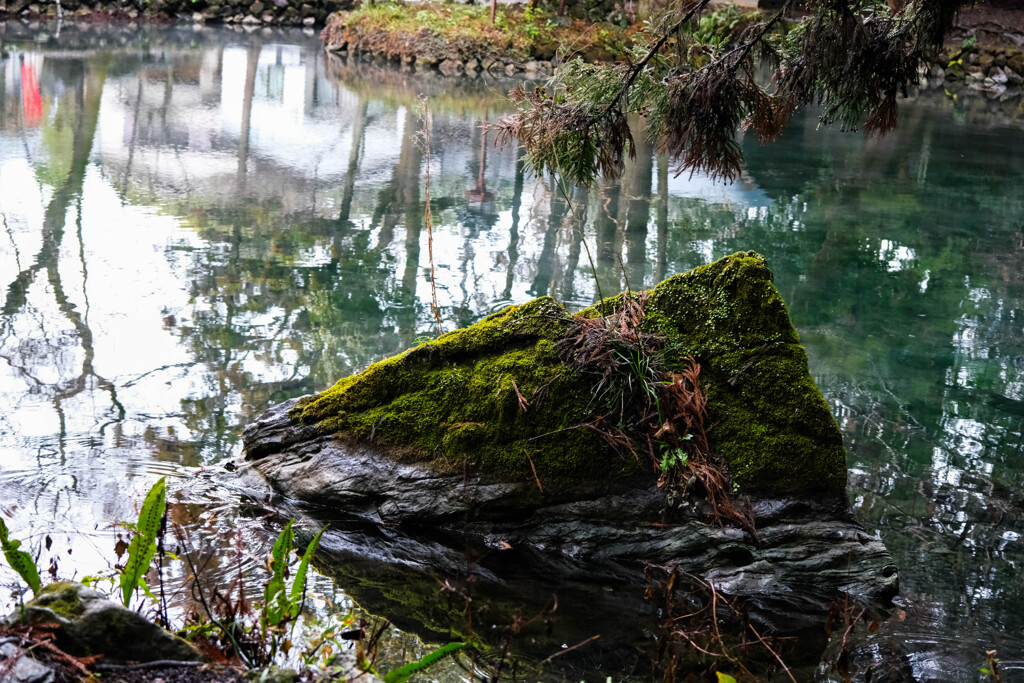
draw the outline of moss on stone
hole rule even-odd
[[[838,428],[828,406],[809,373],[806,354],[763,257],[755,252],[741,252],[666,280],[652,290],[645,324],[674,341],[666,360],[670,368],[691,354],[702,366],[702,386],[708,394],[709,440],[712,450],[724,459],[736,484],[744,491],[766,495],[843,496],[846,480],[845,451]]]
[[[50,609],[59,616],[69,620],[73,620],[85,612],[85,607],[79,595],[80,586],[67,581],[58,581],[45,586],[30,604]]]
[[[533,479],[531,463],[542,482],[597,481],[634,475],[649,468],[645,460],[616,455],[592,430],[578,427],[594,413],[592,379],[570,370],[559,362],[554,344],[567,332],[565,308],[546,297],[490,315],[480,322],[374,364],[297,407],[292,416],[327,433],[340,432],[384,446],[395,457],[428,462],[444,471],[468,465],[512,479]],[[806,355],[762,255],[745,251],[665,280],[650,291],[643,327],[669,338],[664,360],[669,369],[680,369],[691,354],[702,366],[702,386],[707,393],[711,449],[722,457],[740,490],[763,495],[842,496],[846,480],[845,457],[841,436],[825,401],[809,374]],[[621,300],[621,294],[581,312],[590,317],[610,312]],[[520,405],[519,394],[530,404],[525,412]]]
[[[295,410],[293,415],[327,433],[340,432],[387,447],[396,457],[429,462],[441,470],[460,469],[465,464],[511,478],[533,477],[531,461],[541,481],[555,483],[583,477],[627,476],[643,469],[635,458],[624,459],[606,449],[593,431],[578,426],[589,418],[592,396],[582,379],[559,362],[554,344],[565,333],[567,313],[560,304],[546,297],[500,311],[467,328],[457,330],[370,366],[363,372],[344,379]],[[524,411],[519,395],[529,404]]]

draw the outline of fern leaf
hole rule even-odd
[[[19,549],[21,544],[18,540],[10,539],[8,529],[4,521],[0,518],[0,546],[8,563],[22,578],[30,587],[34,593],[38,593],[41,587],[41,582],[37,566],[31,555]]]
[[[289,603],[289,616],[293,619],[297,618],[301,611],[309,563],[315,553],[326,527],[323,527],[316,535],[308,545],[301,559],[295,574],[291,589]]]
[[[264,601],[262,619],[264,629],[279,625],[288,613],[288,596],[286,591],[285,578],[288,556],[291,550],[293,541],[293,524],[294,520],[290,520],[282,531],[273,547],[271,565],[272,575],[267,584],[264,593]]]
[[[121,573],[120,580],[123,604],[128,607],[133,592],[144,583],[144,577],[151,565],[156,551],[156,543],[165,509],[166,477],[161,477],[148,492],[143,504],[136,527],[137,531],[128,548],[128,559]]]
[[[412,675],[424,671],[437,663],[445,657],[464,647],[467,644],[463,642],[452,642],[425,656],[418,661],[409,663],[395,670],[389,672],[383,676],[384,683],[405,683]]]

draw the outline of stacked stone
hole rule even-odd
[[[84,19],[94,16],[108,16],[131,19],[146,18],[158,20],[191,20],[197,23],[233,23],[247,25],[306,26],[322,25],[331,13],[351,6],[351,0],[100,0],[94,3],[83,0],[61,0],[60,7],[64,17]],[[11,17],[55,17],[58,13],[57,0],[0,0],[0,18]]]
[[[922,84],[937,87],[941,86],[950,90],[960,90],[965,84],[969,91],[983,92],[991,98],[1004,100],[1019,99],[1024,92],[1024,51],[1012,48],[974,48],[967,47],[959,49],[948,48],[941,53],[938,61],[922,74]]]

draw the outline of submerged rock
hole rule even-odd
[[[708,445],[728,477],[734,500],[752,516],[756,534],[707,522],[697,505],[679,505],[659,483],[648,456],[623,455],[586,424],[595,417],[595,378],[563,364],[558,347],[572,321],[562,305],[547,297],[497,312],[478,323],[374,364],[319,394],[275,406],[244,430],[246,468],[313,515],[388,524],[386,534],[354,536],[337,529],[323,539],[324,553],[338,565],[355,561],[446,573],[465,573],[467,544],[491,555],[468,570],[500,584],[510,570],[502,552],[528,553],[533,571],[550,576],[636,582],[645,564],[672,565],[714,581],[721,590],[763,607],[761,619],[781,628],[819,623],[828,603],[842,593],[873,602],[887,600],[899,590],[897,572],[881,542],[867,534],[848,514],[845,454],[839,429],[808,371],[806,355],[762,256],[746,251],[665,280],[647,293],[640,329],[665,339],[660,358],[668,372],[682,372],[694,358],[707,399]],[[595,318],[623,305],[623,294],[580,313]]]

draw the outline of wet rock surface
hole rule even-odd
[[[851,518],[842,502],[793,499],[747,499],[756,524],[757,540],[742,529],[705,523],[696,516],[665,524],[666,492],[644,477],[602,485],[583,482],[538,500],[535,482],[510,482],[482,474],[439,473],[421,465],[400,463],[383,456],[372,445],[342,440],[333,436],[311,436],[312,428],[295,424],[287,415],[295,400],[276,406],[246,430],[245,440],[250,453],[264,453],[241,467],[253,480],[258,475],[312,517],[368,522],[404,531],[391,541],[375,541],[360,549],[336,536],[334,543],[354,556],[421,569],[466,574],[464,544],[468,537],[481,549],[527,551],[540,572],[596,579],[637,576],[646,564],[673,565],[714,580],[724,591],[769,603],[788,595],[796,602],[825,606],[840,592],[882,603],[898,592],[898,573],[880,539],[870,536]],[[492,580],[501,579],[501,562],[491,569],[486,562],[472,570]],[[333,547],[329,533],[323,547]]]
[[[831,416],[808,374],[803,352],[769,272],[757,254],[740,253],[667,281],[651,291],[646,315],[707,368],[708,413],[716,429],[712,449],[722,453],[734,477],[733,500],[753,520],[753,531],[715,523],[703,498],[658,486],[656,474],[646,467],[627,468],[613,458],[596,470],[586,463],[561,478],[546,474],[540,457],[592,463],[598,454],[589,443],[561,445],[543,456],[534,455],[538,468],[510,476],[510,470],[476,465],[480,462],[468,456],[457,468],[428,448],[426,457],[416,451],[417,440],[398,449],[382,425],[390,414],[371,412],[388,405],[399,411],[421,390],[409,379],[423,363],[428,372],[447,372],[461,363],[478,373],[488,360],[471,361],[479,350],[511,340],[497,327],[511,313],[495,314],[465,333],[476,341],[468,357],[460,349],[458,336],[441,339],[372,367],[323,394],[278,404],[244,430],[245,459],[234,474],[266,494],[252,494],[275,507],[305,517],[304,526],[333,525],[321,542],[320,570],[335,577],[367,609],[382,609],[397,625],[430,636],[459,633],[464,611],[440,605],[438,576],[471,581],[494,607],[487,616],[494,629],[514,610],[541,610],[556,591],[560,601],[575,601],[591,614],[566,619],[558,636],[566,641],[592,636],[595,623],[626,617],[640,624],[656,619],[656,605],[644,598],[645,570],[673,567],[713,583],[721,593],[741,598],[752,619],[776,633],[801,634],[824,647],[825,617],[832,603],[850,599],[880,614],[898,590],[898,571],[880,539],[870,535],[851,517],[844,491],[843,449]],[[628,661],[631,645],[622,631],[601,645],[615,660]],[[555,306],[538,299],[516,313],[532,320],[552,317],[538,313],[531,306]],[[441,432],[467,423],[440,410]],[[345,426],[373,423],[362,437],[346,431]],[[538,657],[554,645],[538,635]],[[566,402],[553,401],[548,411],[571,410]],[[532,420],[513,410],[505,419]],[[532,432],[516,432],[512,439],[531,438]],[[520,330],[516,348],[528,348]]]
[[[751,500],[758,539],[740,529],[707,524],[697,518],[663,525],[658,521],[666,504],[664,491],[640,481],[614,492],[577,487],[575,500],[516,508],[523,495],[516,485],[477,476],[439,475],[420,466],[398,464],[374,455],[372,448],[321,436],[241,465],[234,474],[250,485],[249,496],[284,514],[298,516],[308,535],[327,521],[331,525],[321,540],[316,563],[318,571],[329,576],[366,611],[388,618],[398,627],[433,643],[464,637],[467,626],[465,594],[472,597],[474,635],[497,648],[510,622],[542,613],[556,599],[558,612],[519,635],[515,651],[528,660],[541,661],[566,644],[601,636],[584,650],[559,660],[569,677],[592,675],[595,670],[630,669],[637,659],[637,643],[661,621],[659,600],[648,595],[647,568],[674,567],[714,583],[721,593],[740,598],[757,628],[797,638],[803,651],[786,656],[791,665],[815,665],[827,643],[825,624],[830,605],[849,599],[882,619],[899,587],[898,571],[881,540],[866,533],[842,505],[810,500]],[[248,439],[260,433],[285,442],[300,435],[289,431],[286,403],[254,425]],[[265,476],[278,490],[255,491]]]
[[[57,672],[53,667],[35,659],[16,644],[16,639],[11,638],[9,642],[0,642],[0,683],[54,683],[57,679]]]

